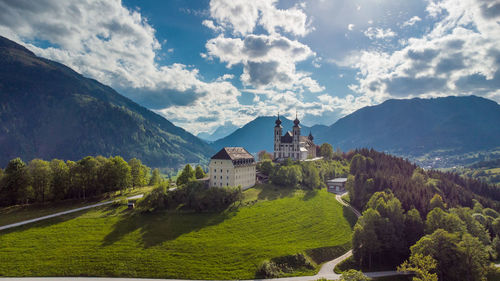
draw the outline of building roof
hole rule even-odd
[[[213,156],[212,155],[211,159],[230,160],[249,159],[254,159],[254,158],[247,150],[242,147],[224,147],[218,152]]]
[[[288,131],[287,131],[284,136],[281,137],[281,143],[292,143],[293,141],[293,136],[292,132]]]
[[[347,178],[334,178],[336,179],[327,180],[328,183],[345,183],[347,180]]]

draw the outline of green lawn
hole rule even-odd
[[[245,191],[246,203],[238,209],[219,213],[206,213],[202,214],[169,212],[150,214],[137,214],[120,207],[109,206],[85,211],[5,231],[0,232],[0,275],[7,276],[105,276],[204,279],[244,279],[253,278],[260,263],[264,260],[328,246],[344,246],[350,243],[352,231],[348,222],[343,216],[342,206],[335,200],[335,196],[324,190],[313,192],[275,190],[271,185]],[[314,274],[314,270],[307,272],[297,272],[294,274]]]
[[[154,187],[151,186],[131,189],[121,192],[111,192],[98,197],[99,198],[90,198],[86,201],[76,200],[68,200],[43,204],[23,205],[18,205],[4,208],[0,208],[0,226],[6,225],[51,214],[81,207],[115,199],[124,198],[148,192]]]

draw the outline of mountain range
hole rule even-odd
[[[344,151],[352,149],[365,147],[387,152],[416,160],[424,155],[431,155],[448,156],[500,148],[500,105],[491,100],[475,96],[448,97],[425,99],[416,98],[412,99],[388,100],[379,105],[362,108],[340,119],[330,126],[316,125],[312,127],[302,126],[302,134],[306,135],[312,130],[316,145],[327,142]],[[244,146],[252,153],[264,149],[272,152],[273,144],[273,128],[276,117],[258,117],[233,133],[210,144],[216,150],[223,146]],[[292,126],[292,121],[282,117],[284,130],[290,130]],[[434,166],[446,165],[454,165],[444,160]]]
[[[228,146],[244,146],[249,152],[254,153],[258,152],[262,150],[273,151],[274,133],[273,129],[275,124],[276,116],[262,116],[256,118],[227,136],[216,141],[210,144],[215,150]],[[301,133],[307,136],[310,132],[314,135],[315,132],[326,130],[329,127],[322,125],[317,125],[310,127],[301,125]],[[293,122],[285,117],[280,117],[283,129],[283,134],[287,131],[292,130]]]
[[[185,130],[174,125],[163,117],[141,106],[95,80],[86,78],[60,63],[39,57],[24,47],[0,36],[0,166],[4,167],[11,158],[20,157],[26,161],[36,158],[48,159],[57,158],[67,160],[76,160],[88,155],[101,155],[105,156],[120,155],[127,160],[136,157],[152,167],[176,167],[182,163],[206,161],[213,151],[206,143]]]
[[[137,157],[150,166],[175,168],[184,163],[205,163],[214,152],[225,146],[242,146],[254,153],[263,150],[272,151],[275,116],[261,116],[230,133],[236,127],[229,122],[211,134],[199,134],[206,140],[213,140],[218,136],[227,136],[208,143],[172,123],[163,117],[134,102],[95,80],[84,77],[62,64],[37,56],[23,46],[0,36],[0,167],[5,165],[11,158],[20,157],[27,161],[34,158],[76,160],[88,155],[120,155],[126,159]],[[419,164],[426,164],[426,159],[451,159],[464,162],[463,154],[472,154],[491,150],[500,151],[500,105],[494,101],[475,96],[462,96],[425,99],[388,100],[379,105],[362,108],[330,125],[302,126],[302,134],[307,135],[311,132],[317,145],[326,142],[345,151],[356,148],[367,147],[414,159]],[[281,116],[284,131],[291,130],[293,122]],[[471,159],[482,160],[476,156],[467,157]],[[453,166],[451,161],[441,165]]]

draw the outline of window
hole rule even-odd
[[[221,174],[223,172],[222,168],[221,170]]]
[[[214,176],[214,179],[216,179],[216,176]]]
[[[214,173],[216,173],[216,169],[214,169]]]

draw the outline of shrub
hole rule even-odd
[[[280,277],[283,273],[279,267],[274,263],[270,261],[264,261],[259,267],[257,273],[257,277],[262,278],[276,278]]]

